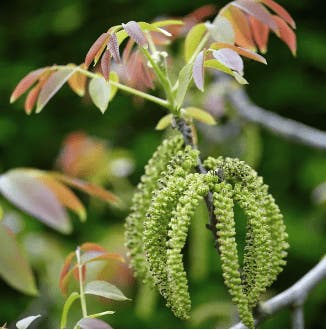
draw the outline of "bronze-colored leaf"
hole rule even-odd
[[[269,27],[265,24],[258,20],[254,17],[251,16],[249,19],[253,34],[255,42],[257,45],[261,53],[266,54],[269,35]]]
[[[41,89],[41,85],[39,84],[36,85],[36,86],[31,89],[27,96],[25,100],[25,104],[24,106],[26,114],[30,115],[34,107]]]
[[[148,45],[146,44],[148,43],[146,37],[143,32],[138,23],[134,21],[129,21],[129,22],[125,24],[123,22],[122,25],[126,33],[139,45],[143,47]]]
[[[241,47],[238,47],[230,44],[218,42],[211,44],[210,47],[212,49],[217,49],[228,48],[233,50],[239,54],[243,56],[254,60],[264,64],[268,64],[267,63],[264,57],[256,53]]]
[[[296,28],[296,26],[295,22],[291,16],[285,9],[285,8],[280,5],[274,1],[272,0],[258,0],[263,3],[271,9],[286,22],[294,29]]]
[[[39,78],[42,74],[47,68],[40,68],[29,73],[20,81],[12,93],[10,99],[10,103],[14,102],[32,86]]]
[[[108,49],[110,52],[115,62],[120,63],[121,59],[120,57],[119,46],[117,38],[115,33],[112,33],[110,37],[107,45]]]
[[[247,15],[238,8],[230,5],[224,13],[223,11],[223,15],[230,20],[234,29],[235,33],[235,43],[239,46],[255,51],[256,49],[251,30]]]
[[[76,213],[82,221],[86,221],[86,211],[83,205],[77,196],[73,192],[60,182],[56,180],[49,175],[41,174],[38,178],[40,181],[50,188],[52,192],[56,195],[57,199],[66,207],[70,209]]]
[[[110,71],[111,59],[111,52],[108,50],[106,50],[103,55],[101,61],[101,68],[103,76],[106,79],[104,80],[109,80]]]
[[[231,3],[231,5],[239,8],[251,16],[253,16],[260,21],[265,24],[278,35],[279,33],[277,24],[274,21],[271,14],[267,11],[264,6],[259,3],[256,2],[251,0],[236,0]]]
[[[108,33],[102,33],[92,45],[89,50],[85,58],[85,63],[86,67],[90,67],[89,66],[92,62],[100,49],[101,49],[104,43],[105,45],[108,38]]]
[[[285,42],[291,51],[294,56],[296,55],[297,45],[296,39],[296,35],[293,30],[289,27],[283,19],[275,15],[273,18],[278,26],[280,33],[280,39]]]
[[[100,198],[101,199],[109,203],[117,205],[120,201],[118,197],[112,193],[98,186],[91,183],[89,183],[79,179],[70,177],[59,173],[51,173],[52,176],[57,179],[66,184],[82,191],[94,197]]]
[[[85,95],[86,86],[87,78],[84,74],[77,70],[76,71],[68,80],[68,84],[73,91],[78,95],[81,97]],[[85,69],[86,67],[84,63],[83,65],[82,63],[81,68]]]
[[[72,272],[71,271],[74,266],[73,262],[72,262],[75,257],[75,252],[70,252],[72,253],[69,253],[65,260],[62,268],[60,273],[59,280],[59,287],[63,295],[66,295],[67,293],[69,278]]]

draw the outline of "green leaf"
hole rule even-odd
[[[208,25],[208,30],[211,36],[215,41],[228,43],[230,44],[234,44],[235,38],[235,33],[233,28],[232,25],[228,19],[224,17],[219,15],[214,21],[213,24]]]
[[[88,294],[95,295],[103,297],[114,300],[121,301],[129,300],[117,287],[105,281],[92,281],[87,284],[85,288],[85,294]]]
[[[22,319],[16,323],[16,327],[19,329],[27,329],[34,320],[42,316],[39,313],[38,315],[26,317],[27,318]]]
[[[211,60],[206,60],[204,64],[205,67],[212,68],[223,72],[232,76],[233,76],[233,74],[232,70],[227,67],[217,60],[215,59],[209,59]]]
[[[249,84],[248,82],[242,75],[235,71],[233,71],[233,75],[236,80],[239,84],[246,85],[244,84]]]
[[[109,77],[109,82],[119,82],[119,77],[117,73],[113,71],[111,71]],[[109,102],[113,99],[116,94],[118,90],[118,87],[111,85],[110,86],[110,91]]]
[[[161,33],[169,37],[172,36],[169,32],[161,28],[156,25],[145,22],[138,22],[139,25],[144,32],[151,31],[153,31]]]
[[[216,59],[212,59],[210,60],[206,60],[204,66],[206,67],[215,69],[223,72],[234,77],[238,83],[243,84],[248,84],[247,80],[241,75],[237,72],[232,70],[217,60]]]
[[[188,32],[185,41],[184,55],[187,63],[191,58],[195,52],[199,44],[207,30],[205,23],[201,23],[196,25]]]
[[[193,64],[189,63],[182,68],[179,74],[178,80],[177,84],[178,84],[176,99],[177,108],[179,109],[182,105],[191,81],[192,77],[192,72]]]
[[[128,37],[128,35],[126,31],[122,29],[123,30],[118,31],[116,34],[117,39],[118,41],[118,45],[121,45],[124,40]]]
[[[72,292],[71,294],[66,300],[64,304],[64,305],[61,318],[60,327],[62,329],[66,328],[68,313],[70,308],[74,301],[78,299],[81,296],[76,292]]]
[[[103,114],[106,110],[108,106],[110,99],[110,86],[108,82],[102,77],[95,77],[90,81],[89,86],[89,93],[92,100],[96,107],[98,107]]]
[[[180,20],[176,20],[170,19],[171,20],[166,20],[158,21],[151,23],[152,26],[159,27],[163,27],[173,25],[184,25],[184,22]]]
[[[171,126],[171,122],[173,118],[173,116],[172,114],[168,114],[168,115],[163,116],[159,121],[156,126],[155,129],[158,130],[162,130],[166,129],[170,124]]]
[[[45,106],[50,100],[60,89],[69,79],[72,76],[76,69],[76,67],[68,67],[67,65],[67,68],[58,71],[51,74],[42,87],[38,98],[37,103],[36,113],[40,113]]]
[[[8,231],[6,227],[0,224],[0,275],[5,281],[7,283],[14,288],[26,294],[31,295],[37,295],[37,290],[32,271],[27,261],[23,255],[16,241],[14,236]]]
[[[190,117],[209,125],[215,125],[216,123],[215,119],[212,116],[212,115],[205,111],[201,109],[194,107],[189,107],[184,110],[184,112],[185,114]]]

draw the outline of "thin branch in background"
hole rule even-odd
[[[256,315],[255,324],[257,326],[263,321],[285,308],[291,308],[292,322],[293,327],[298,328],[303,328],[304,323],[303,310],[303,305],[309,293],[321,282],[326,279],[326,257],[323,257],[323,259],[298,281],[289,288],[267,301],[260,304]],[[231,328],[238,329],[244,329],[247,327],[241,322],[235,325]]]
[[[260,125],[271,132],[286,139],[309,146],[316,149],[326,150],[326,132],[308,126],[291,119],[286,118],[257,106],[252,103],[243,88],[235,88],[227,81],[230,86],[227,90],[226,95],[231,104],[241,117],[246,120]]]
[[[303,305],[301,304],[296,305],[292,306],[291,313],[291,320],[292,328],[295,329],[304,329],[304,312]]]
[[[212,233],[214,240],[214,245],[219,254],[218,239],[217,231],[216,229],[217,219],[214,213],[213,199],[213,195],[210,191],[205,198],[205,201],[209,215],[210,222],[206,226]],[[198,149],[194,141],[193,134],[191,127],[183,118],[174,118],[175,125],[181,133],[184,139],[186,145],[189,145],[196,149]],[[208,172],[203,165],[201,158],[198,158],[197,172],[201,174],[205,174]]]

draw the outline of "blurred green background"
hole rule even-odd
[[[42,169],[52,169],[63,142],[68,134],[77,130],[108,141],[111,151],[126,149],[136,165],[133,172],[128,178],[108,182],[107,186],[128,199],[142,172],[143,167],[162,138],[162,133],[154,130],[155,125],[164,112],[152,104],[135,105],[130,98],[120,92],[103,116],[87,99],[80,99],[65,86],[40,115],[24,115],[22,101],[9,105],[10,93],[22,76],[32,69],[50,64],[81,63],[90,45],[97,36],[109,26],[131,20],[148,20],[163,15],[182,16],[203,5],[212,2],[197,0],[192,1],[180,0],[115,0],[105,1],[79,0],[33,1],[13,0],[0,3],[0,151],[0,168],[2,172],[15,167],[34,167]],[[311,196],[312,190],[326,179],[326,153],[289,142],[255,127],[244,126],[237,135],[221,144],[214,144],[201,140],[205,152],[217,155],[221,153],[249,158],[266,181],[284,213],[291,244],[287,267],[268,293],[270,295],[287,288],[318,262],[326,250],[326,207],[314,205]],[[279,2],[288,9],[297,22],[298,56],[294,59],[285,45],[272,36],[267,56],[268,67],[250,62],[246,67],[246,77],[250,84],[247,89],[250,96],[257,104],[280,114],[326,131],[326,106],[325,87],[326,49],[325,20],[322,0],[284,0]],[[21,227],[18,237],[33,265],[41,292],[38,298],[25,296],[0,281],[0,325],[6,322],[11,326],[24,314],[43,314],[39,327],[58,327],[63,299],[60,295],[57,283],[64,256],[79,244],[88,241],[100,243],[116,252],[123,252],[123,222],[128,210],[116,210],[96,201],[82,197],[89,209],[88,223],[82,224],[75,221],[73,235],[62,236],[6,204],[5,208]],[[115,328],[141,328],[228,327],[234,320],[234,312],[222,280],[220,267],[209,232],[205,228],[205,209],[199,209],[194,222],[186,255],[193,306],[193,317],[188,323],[176,319],[156,294],[136,284],[126,269],[116,269],[112,279],[133,301],[116,304],[106,301],[90,300],[91,308],[104,310],[107,304],[118,313],[105,319]],[[306,326],[312,328],[326,328],[326,283],[322,283],[311,295],[305,304]],[[285,311],[264,323],[264,327],[289,327],[289,312]],[[246,149],[239,152],[237,146],[244,138],[247,143]],[[213,3],[219,7],[228,2],[223,0]],[[72,318],[78,319],[78,307]],[[243,234],[244,229],[239,225],[239,231]]]

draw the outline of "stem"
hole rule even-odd
[[[140,49],[144,55],[148,60],[157,76],[165,92],[168,101],[168,105],[167,107],[172,113],[174,110],[174,105],[175,101],[174,98],[174,94],[172,91],[171,83],[170,82],[166,75],[165,75],[157,64],[153,59],[150,54],[148,50],[144,48],[140,48]]]
[[[121,90],[133,95],[135,95],[152,102],[157,104],[165,108],[169,108],[169,102],[165,100],[160,98],[133,88],[120,83],[119,82],[109,81],[109,84],[116,87]],[[78,67],[75,70],[81,73],[90,78],[98,78],[101,77],[97,74],[82,68]],[[67,68],[67,66],[54,66],[53,69],[56,70],[63,70]]]
[[[213,196],[212,192],[210,190],[206,197],[205,195],[205,200],[207,208],[209,214],[209,218],[210,222],[206,226],[212,233],[214,240],[214,245],[218,253],[219,253],[218,241],[218,237],[216,227],[217,223],[217,219],[214,213]],[[190,145],[193,149],[198,149],[198,148],[194,141],[192,129],[188,123],[182,118],[175,118],[175,122],[178,129],[182,134],[186,145]],[[196,169],[198,173],[204,174],[208,173],[206,169],[203,164],[201,159],[199,155]]]
[[[292,306],[291,312],[292,328],[295,329],[304,329],[304,315],[303,308],[302,304],[300,304]]]
[[[105,312],[94,313],[96,314],[91,314],[86,317],[90,318],[96,318],[100,316],[111,315],[115,313],[114,311],[103,311]]]
[[[82,267],[83,267],[81,263],[80,249],[79,246],[76,250],[77,265],[78,269],[79,280],[80,298],[81,305],[83,318],[86,318],[87,316],[87,311],[86,300],[84,290],[83,280]]]

